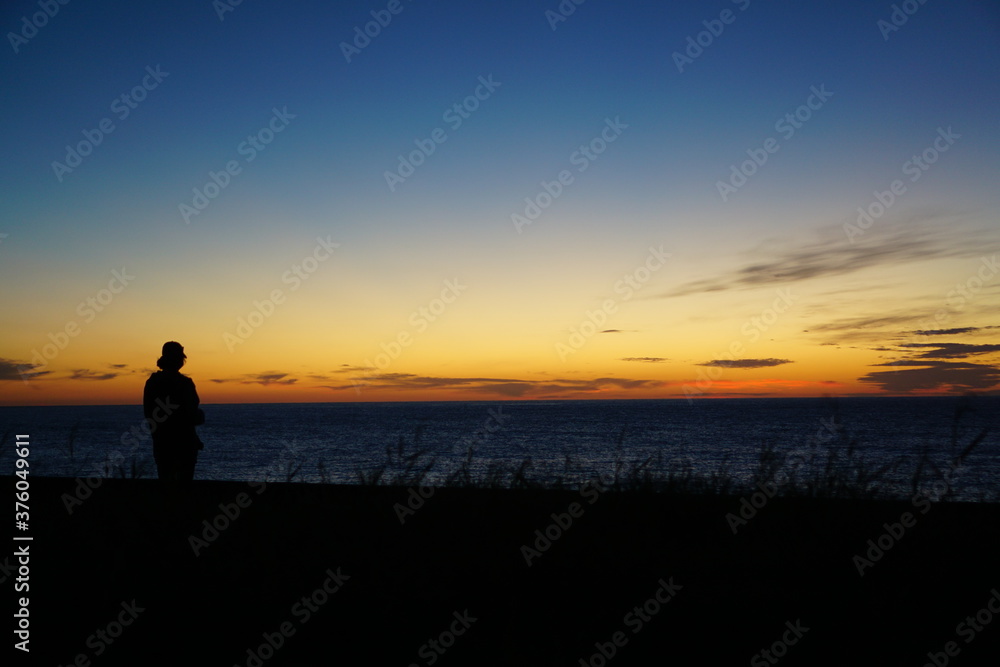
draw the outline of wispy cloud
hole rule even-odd
[[[619,359],[622,361],[631,362],[650,363],[660,363],[668,360],[667,358],[657,357],[627,357]]]
[[[1000,344],[977,344],[955,343],[905,343],[900,347],[909,348],[931,348],[915,356],[919,359],[946,359],[965,358],[971,356],[986,354],[1000,351]]]
[[[697,365],[706,366],[742,369],[749,369],[778,366],[790,363],[794,363],[791,359],[765,358],[761,359],[714,360]]]
[[[113,379],[121,375],[120,373],[108,372],[103,373],[87,369],[73,369],[68,379],[77,380],[86,380],[101,381]]]
[[[840,318],[830,321],[811,325],[804,333],[825,335],[829,341],[840,344],[852,342],[866,342],[880,344],[876,349],[893,340],[912,340],[916,337],[921,336],[989,335],[982,332],[999,327],[992,326],[944,328],[940,329],[909,329],[914,324],[928,319],[933,309],[913,307],[911,308],[899,308],[876,315],[862,315]]]
[[[332,372],[336,373],[367,372],[375,370],[375,369],[370,367],[342,364],[341,366]]]
[[[272,385],[291,385],[298,382],[298,378],[290,377],[288,373],[273,371],[267,372],[248,374],[232,378],[213,378],[209,381],[216,383],[225,383],[232,382],[244,384],[260,384],[265,386]]]
[[[767,248],[756,248],[752,254],[765,259],[748,260],[746,264],[719,276],[692,281],[657,296],[674,297],[704,293],[780,286],[789,283],[825,277],[844,276],[875,267],[949,258],[979,257],[988,252],[995,252],[997,244],[995,234],[991,237],[987,230],[963,229],[961,233],[944,223],[955,220],[956,216],[936,212],[915,215],[905,226],[887,227],[882,233],[865,238],[865,242],[853,244],[846,241],[841,226],[828,227],[820,230],[818,239],[788,243]]]
[[[873,316],[857,316],[837,319],[830,322],[810,326],[809,332],[818,332],[822,333],[833,332],[856,332],[862,330],[877,330],[887,328],[894,328],[904,324],[911,324],[925,313],[918,311],[900,311],[896,314]]]
[[[51,371],[36,371],[31,369],[37,368],[30,364],[17,362],[9,359],[0,358],[0,381],[8,381],[28,379],[34,379],[51,373]]]
[[[876,365],[881,366],[907,367],[890,371],[875,371],[859,378],[859,381],[877,385],[885,391],[893,393],[906,393],[919,390],[938,391],[946,390],[957,391],[990,389],[1000,384],[1000,369],[993,366],[966,362],[934,361],[928,360],[904,360]]]
[[[963,361],[969,358],[1000,353],[1000,344],[986,344],[955,342],[906,342],[892,348],[881,347],[876,349],[880,351],[891,351],[901,354],[903,358],[874,365],[874,367],[891,367],[897,370],[883,371],[873,371],[859,378],[859,381],[874,384],[889,392],[906,392],[922,390],[951,390],[988,389],[1000,382],[1000,369],[993,365]],[[993,327],[961,327],[952,329],[928,330],[943,335],[966,334]]]
[[[957,328],[940,329],[924,330],[918,330],[906,332],[907,334],[926,336],[941,336],[956,335],[975,332],[980,330],[980,327],[961,327]]]
[[[627,390],[660,386],[658,381],[606,377],[580,380],[561,378],[541,381],[510,378],[419,376],[415,374],[398,373],[369,374],[359,379],[362,386],[383,389],[460,389],[473,393],[513,397],[530,397],[534,398],[579,393],[596,393],[608,390]],[[356,384],[326,385],[331,390],[356,389]]]

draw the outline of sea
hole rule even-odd
[[[204,444],[196,468],[195,479],[248,481],[259,480],[350,484],[369,483],[442,483],[456,473],[511,486],[515,479],[550,485],[573,485],[601,475],[604,480],[644,474],[658,480],[701,479],[726,480],[739,489],[772,479],[777,482],[835,475],[877,489],[879,496],[910,497],[915,475],[928,490],[957,500],[1000,502],[1000,396],[967,395],[948,397],[880,397],[652,400],[509,401],[257,404],[203,404],[207,422],[197,429]],[[29,434],[31,474],[67,477],[156,477],[152,448],[139,405],[112,406],[0,407],[0,469],[11,475],[15,467],[14,435]]]

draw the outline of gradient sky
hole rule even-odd
[[[1000,10],[993,2],[905,2],[912,16],[873,2],[585,2],[557,20],[559,2],[245,2],[220,15],[220,3],[200,2],[71,2],[46,18],[32,1],[4,4],[2,191],[0,195],[0,404],[136,403],[164,340],[181,341],[203,402],[228,402],[854,395],[993,391],[1000,385],[1000,123]],[[389,178],[419,143],[434,147],[404,179]],[[373,13],[392,20],[344,56]],[[224,184],[188,215],[213,174]],[[885,212],[858,225],[859,208],[876,213]]]

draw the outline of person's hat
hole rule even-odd
[[[183,347],[181,344],[175,341],[170,341],[163,344],[162,351],[162,356],[167,357],[173,357],[186,358]]]

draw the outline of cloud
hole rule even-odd
[[[911,323],[927,313],[922,312],[907,313],[880,316],[876,317],[866,316],[843,318],[819,325],[812,325],[808,332],[842,332],[846,331],[853,332],[866,329],[877,329]]]
[[[610,387],[616,387],[622,389],[634,389],[659,385],[659,383],[651,380],[637,380],[621,378],[609,378],[605,377],[588,380],[576,380],[560,379],[552,382],[540,383],[540,387],[547,391],[598,391]]]
[[[839,382],[828,380],[817,381],[813,380],[791,379],[759,378],[761,379],[721,379],[713,382],[710,390],[703,393],[705,397],[787,396],[790,391],[801,392],[818,390],[824,393],[830,393],[830,387],[844,384]],[[690,398],[690,385],[698,381],[694,377],[675,384],[685,390],[672,396]],[[663,383],[667,386],[676,383]]]
[[[288,377],[288,373],[270,372],[246,375],[242,381],[245,384],[260,384],[265,386],[273,384],[290,385],[297,382],[297,378]]]
[[[0,381],[28,380],[43,376],[51,373],[51,371],[36,371],[32,369],[38,368],[27,363],[19,363],[11,359],[0,358]]]
[[[73,369],[69,379],[78,380],[88,380],[101,381],[113,379],[122,374],[110,372],[101,373],[87,369]]]
[[[1000,382],[1000,369],[993,365],[960,361],[972,357],[1000,352],[1000,344],[983,344],[940,342],[914,342],[900,344],[896,352],[906,352],[914,356],[874,365],[878,367],[892,367],[898,369],[890,371],[873,371],[860,378],[859,381],[878,385],[885,391],[902,393],[918,390],[948,390],[955,391],[991,388]],[[937,330],[945,333],[940,335],[951,335],[957,332],[968,333],[978,330],[978,326]]]
[[[474,393],[513,397],[542,397],[572,393],[595,393],[610,389],[626,390],[659,386],[658,381],[607,377],[582,380],[560,378],[541,381],[510,378],[454,377],[422,376],[404,373],[384,373],[359,376],[355,384],[325,386],[333,391],[363,387],[383,389],[462,389]]]
[[[619,359],[622,361],[631,362],[654,363],[660,363],[668,360],[667,358],[655,357],[627,357]]]
[[[924,330],[918,330],[907,332],[908,334],[926,336],[941,336],[954,335],[974,332],[981,329],[978,327],[961,327],[959,328]]]
[[[917,322],[928,319],[928,315],[932,308],[916,308],[909,309],[897,309],[876,315],[866,315],[842,318],[820,324],[814,324],[804,333],[827,334],[837,343],[860,342],[883,343],[877,347],[883,347],[886,340],[893,339],[913,339],[918,336],[946,336],[976,333],[999,327],[994,326],[946,328],[940,329],[914,330],[908,328]]]
[[[109,367],[114,369],[121,370],[127,368],[127,364],[108,364]]]
[[[298,378],[290,377],[288,373],[272,371],[259,373],[247,374],[233,378],[212,378],[210,381],[217,383],[235,382],[243,384],[260,384],[266,386],[274,384],[281,385],[291,385],[298,382]]]
[[[904,360],[890,363],[880,364],[876,366],[897,366],[914,367],[890,371],[875,371],[859,378],[858,381],[877,385],[884,391],[894,393],[906,393],[917,390],[938,391],[946,390],[955,391],[979,390],[988,389],[1000,384],[1000,370],[994,366],[965,362]]]
[[[938,212],[918,214],[907,225],[884,229],[877,235],[870,235],[861,242],[850,244],[841,226],[834,226],[821,229],[817,240],[793,242],[768,250],[758,248],[753,251],[753,257],[765,257],[718,276],[688,282],[669,292],[658,294],[662,298],[666,298],[713,292],[771,287],[817,278],[850,275],[870,268],[949,258],[981,257],[985,252],[995,252],[996,241],[987,230],[964,229],[960,235],[954,225],[955,217]],[[936,228],[928,223],[938,223]]]
[[[472,387],[471,390],[480,393],[494,394],[514,398],[520,398],[526,396],[532,391],[533,387],[532,383],[526,382],[511,382],[507,383],[498,383],[476,387]]]
[[[991,353],[1000,351],[1000,344],[975,344],[953,343],[905,343],[900,347],[913,348],[932,348],[916,356],[917,359],[952,359]]]
[[[795,362],[787,359],[766,358],[764,359],[748,359],[726,360],[714,360],[697,365],[728,368],[749,369],[777,366]]]

